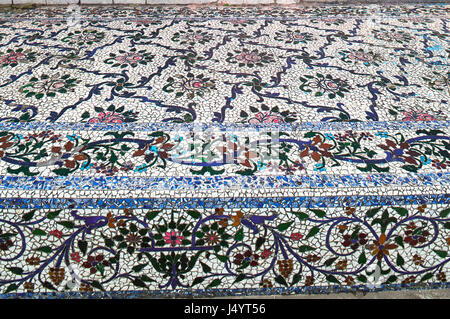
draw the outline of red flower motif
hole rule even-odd
[[[279,116],[276,115],[271,112],[258,112],[255,116],[255,117],[250,119],[249,122],[251,124],[259,124],[263,123],[264,124],[279,123],[283,123],[283,119]]]
[[[61,232],[63,231],[55,230],[57,229],[50,231],[49,233],[54,236],[58,238],[62,238],[63,233]]]
[[[290,237],[292,238],[290,239],[296,240],[297,240],[297,241],[302,239],[303,237],[303,235],[297,232],[298,233],[292,233]]]
[[[181,244],[184,237],[180,235],[181,234],[177,231],[171,230],[173,231],[168,232],[167,231],[163,237],[166,243],[171,245],[172,247]]]
[[[76,253],[71,253],[70,255],[72,260],[78,263],[81,261],[81,258],[78,252],[74,252]]]
[[[269,257],[271,257],[269,256],[273,253],[269,250],[265,249],[261,254],[261,258],[265,259]]]
[[[97,116],[97,117],[92,118],[87,122],[92,123],[123,123],[123,121],[121,116],[119,113],[109,112],[100,112]]]
[[[438,120],[431,115],[427,113],[418,111],[408,111],[410,112],[405,111],[401,113],[404,115],[403,121],[435,121]]]

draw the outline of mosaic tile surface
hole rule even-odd
[[[44,7],[32,10],[0,11],[0,286],[2,297],[89,296],[204,296],[247,294],[273,294],[434,287],[446,287],[449,273],[450,219],[450,129],[449,4],[397,6],[237,7]]]

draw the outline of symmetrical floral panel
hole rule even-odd
[[[32,9],[2,9],[0,20],[0,297],[175,296],[204,296],[306,293],[344,291],[447,287],[450,265],[450,6],[445,4],[384,6],[273,6],[269,7],[179,6],[43,7]]]

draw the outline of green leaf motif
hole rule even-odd
[[[447,253],[448,254],[446,251],[438,250],[434,250],[434,251],[439,257],[443,258],[447,257]]]
[[[319,232],[319,227],[317,226],[313,226],[315,227],[312,227],[310,231],[308,233],[306,237],[307,238],[313,237],[315,235]]]
[[[288,284],[285,279],[282,275],[277,275],[279,276],[275,277],[275,282],[276,282],[281,285],[286,286],[288,286]]]
[[[161,211],[150,211],[152,212],[148,212],[146,215],[147,220],[150,221],[154,219]]]
[[[310,251],[317,249],[308,245],[303,245],[299,247],[298,250],[301,254],[302,253]]]
[[[59,222],[56,222],[59,224],[65,227],[65,228],[72,229],[74,228],[75,224],[73,222],[69,221],[63,221]]]
[[[137,286],[138,287],[147,288],[147,286],[144,281],[143,281],[139,278],[135,278],[133,281],[133,285]]]
[[[23,215],[22,217],[24,221],[28,221],[32,219],[36,210],[33,210]]]
[[[321,218],[325,217],[326,215],[325,211],[317,209],[308,209],[311,211],[318,217]]]
[[[191,287],[201,283],[206,279],[202,277],[196,277],[193,281],[191,285]]]
[[[403,266],[405,262],[403,258],[400,254],[397,255],[396,264],[399,266]]]
[[[366,212],[366,216],[370,218],[374,217],[378,212],[381,208],[382,207],[377,207],[379,208],[374,208],[370,209]]]
[[[35,251],[38,251],[46,253],[50,253],[52,252],[52,248],[48,246],[41,246],[43,247],[36,248]]]
[[[18,275],[22,275],[23,273],[23,269],[19,267],[5,267],[14,274]]]
[[[408,212],[407,209],[400,207],[392,207],[397,213],[403,217],[406,216],[407,212]]]
[[[14,291],[18,289],[18,286],[16,284],[12,284],[10,285],[9,285],[7,289],[6,289],[4,293],[6,294],[7,293]]]
[[[133,271],[137,273],[144,269],[148,264],[149,263],[147,263],[143,264],[137,265],[132,268]]]
[[[215,279],[207,286],[207,288],[216,287],[220,285],[221,283],[221,279],[217,279],[219,278]]]
[[[240,274],[236,277],[236,278],[234,282],[235,283],[239,282],[245,279],[246,277],[246,275],[242,273]]]
[[[204,263],[200,261],[201,266],[203,271],[206,273],[212,272],[210,271],[212,270],[211,267]]]
[[[367,260],[364,250],[360,255],[358,259],[358,263],[361,264],[365,264]]]
[[[196,219],[200,218],[201,215],[200,212],[199,212],[195,210],[187,210],[186,213],[189,214],[192,218]]]
[[[283,223],[277,226],[277,229],[282,232],[283,231],[287,230],[293,223],[293,221],[291,222]]]
[[[450,211],[450,208],[447,208],[440,212],[440,216],[441,218],[445,218],[449,215]]]
[[[51,220],[58,216],[59,214],[62,210],[55,210],[57,211],[49,212],[47,215],[47,219],[50,219]]]
[[[238,231],[237,231],[234,237],[235,240],[238,241],[242,241],[243,239],[243,228],[242,228]]]
[[[32,234],[38,236],[45,236],[46,234],[46,232],[38,228],[37,228],[33,230]]]
[[[367,277],[364,275],[359,275],[358,277],[357,275],[357,280],[361,282],[366,283],[367,281]]]
[[[93,281],[89,284],[93,287],[102,291],[106,291],[105,290],[101,284],[101,283],[96,280]]]
[[[308,214],[301,212],[293,212],[293,214],[295,214],[299,219],[304,220],[305,220],[309,218]]]
[[[340,284],[339,280],[334,276],[332,275],[328,275],[326,278],[327,281],[335,283]]]
[[[83,254],[84,255],[86,254],[87,250],[87,241],[83,240],[79,240],[78,242],[78,246],[80,250]]]
[[[426,274],[421,278],[420,282],[423,282],[428,280],[432,278],[433,276],[433,274],[432,273],[428,273]]]

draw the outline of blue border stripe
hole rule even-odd
[[[202,209],[223,208],[227,209],[250,208],[299,208],[332,207],[353,206],[351,207],[368,206],[407,205],[433,204],[446,205],[450,204],[450,194],[430,194],[426,195],[366,196],[351,195],[335,196],[319,196],[315,197],[307,196],[294,197],[258,198],[232,198],[228,197],[216,198],[99,198],[66,198],[0,198],[0,209],[112,209],[122,209],[126,208],[147,209]]]
[[[387,121],[365,122],[311,122],[282,124],[260,125],[223,123],[195,123],[191,124],[181,123],[142,123],[138,122],[132,123],[81,123],[59,122],[55,123],[43,122],[30,122],[26,123],[0,122],[0,130],[15,131],[40,130],[49,130],[56,131],[58,130],[71,131],[155,131],[162,130],[167,131],[190,130],[237,130],[241,129],[246,130],[264,131],[271,130],[294,131],[324,130],[328,131],[341,130],[403,130],[426,129],[445,129],[450,127],[450,120],[445,121],[424,121],[420,122],[412,121]]]
[[[407,284],[394,284],[382,285],[374,288],[362,285],[346,287],[347,286],[311,286],[283,288],[250,288],[228,289],[196,289],[174,290],[126,291],[88,292],[58,292],[18,293],[0,294],[0,299],[15,299],[19,298],[24,299],[31,299],[35,298],[44,299],[77,298],[86,298],[90,299],[105,298],[119,299],[140,298],[162,298],[185,297],[206,297],[267,295],[320,294],[359,292],[372,292],[389,291],[445,289],[450,288],[450,283],[446,282],[435,282],[431,283]]]
[[[86,176],[64,177],[59,176],[53,177],[47,177],[37,176],[33,177],[21,176],[0,176],[0,190],[120,190],[124,189],[131,190],[191,190],[210,189],[221,190],[239,188],[239,189],[266,188],[274,189],[287,188],[308,189],[313,188],[336,187],[342,188],[347,187],[387,187],[450,186],[450,172],[437,173],[417,174],[409,173],[404,175],[388,174],[377,174],[327,175],[316,174],[312,175],[284,176],[220,176],[164,177],[136,177],[122,176],[104,177]]]

